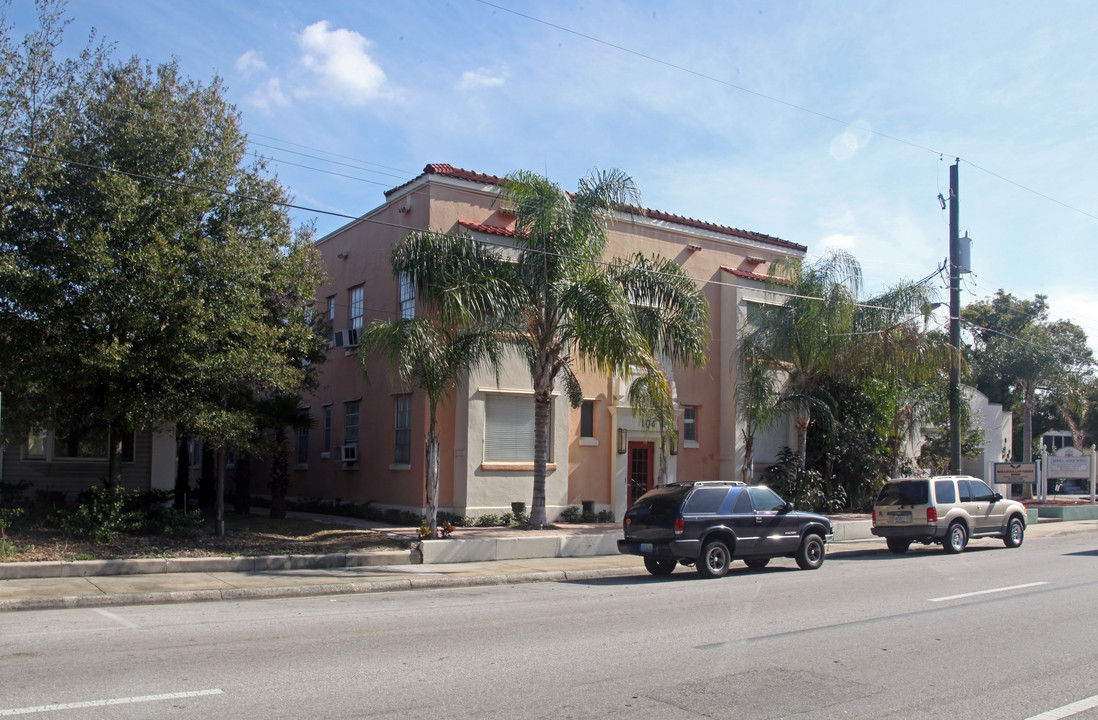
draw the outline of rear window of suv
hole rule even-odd
[[[689,497],[683,509],[683,514],[714,514],[719,510],[729,491],[729,487],[697,487]]]
[[[630,510],[646,508],[665,511],[669,510],[673,511],[677,509],[681,501],[688,491],[693,488],[686,486],[670,486],[663,488],[657,488],[649,491],[640,498],[631,506]]]
[[[912,505],[924,505],[929,503],[928,482],[925,480],[911,480],[913,481],[892,482],[886,483],[877,497],[876,504],[887,506]]]

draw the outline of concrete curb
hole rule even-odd
[[[85,596],[34,597],[0,600],[0,612],[10,611],[89,608],[117,606],[313,597],[466,587],[512,585],[546,582],[584,581],[604,578],[637,575],[644,571],[634,568],[607,568],[592,570],[545,571],[496,575],[467,576],[417,577],[366,582],[354,582],[256,588],[241,588],[106,594]]]
[[[19,579],[93,577],[144,574],[238,572],[255,572],[302,569],[323,569],[391,565],[418,564],[422,562],[420,550],[410,550],[302,555],[221,557],[176,558],[144,558],[109,560],[28,562],[24,563],[0,563],[0,580]]]

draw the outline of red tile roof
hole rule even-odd
[[[458,220],[458,224],[473,231],[513,238],[515,234],[513,229],[496,226],[492,226],[474,222]]]
[[[734,275],[734,276],[766,283],[770,281],[770,277],[767,275],[742,270],[726,266],[721,266],[721,269]],[[788,282],[779,279],[774,281],[781,285],[788,285]]]
[[[807,252],[806,246],[779,238],[751,231],[743,230],[651,209],[641,208],[639,214],[650,219],[663,221],[698,229],[707,230],[740,238],[752,240],[796,251]],[[384,195],[389,196],[425,175],[435,174],[462,180],[495,185],[501,183],[502,177],[456,168],[448,164],[428,164],[421,175],[410,181],[387,191]]]

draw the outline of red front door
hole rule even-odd
[[[645,493],[653,487],[653,459],[654,444],[650,442],[628,442],[629,472],[629,500],[630,506]]]

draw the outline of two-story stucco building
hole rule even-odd
[[[386,192],[385,203],[316,242],[331,276],[317,293],[317,308],[327,315],[331,348],[316,391],[303,399],[315,425],[299,434],[291,497],[335,499],[422,512],[425,506],[424,465],[428,405],[423,395],[394,383],[382,358],[369,358],[368,382],[359,367],[357,332],[374,319],[389,320],[417,312],[411,287],[393,278],[389,261],[392,248],[411,231],[460,232],[497,244],[512,236],[512,219],[495,201],[500,177],[430,164],[418,178]],[[764,282],[770,264],[781,256],[803,257],[806,247],[782,239],[651,210],[643,210],[610,222],[607,258],[655,254],[672,259],[699,283],[710,304],[710,345],[706,368],[671,368],[680,441],[667,456],[667,479],[737,479],[743,455],[735,404],[736,340],[750,303],[767,301]],[[533,412],[532,385],[526,363],[515,356],[498,378],[490,371],[472,373],[440,411],[441,465],[440,510],[471,516],[510,511],[513,502],[532,502]],[[553,406],[550,458],[546,487],[549,519],[570,505],[611,511],[619,518],[633,498],[654,484],[660,473],[657,431],[646,431],[627,403],[628,378],[602,376],[578,368],[584,392],[583,406],[574,410],[559,392]],[[772,462],[779,447],[792,443],[784,424],[756,441],[756,459],[761,463]]]

